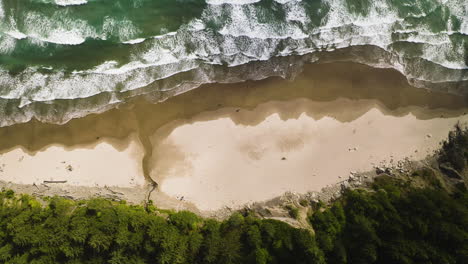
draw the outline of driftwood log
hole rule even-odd
[[[67,180],[59,180],[53,181],[55,180],[49,180],[51,181],[46,181],[42,182],[45,184],[56,183],[67,183]]]

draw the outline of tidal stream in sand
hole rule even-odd
[[[377,69],[353,63],[332,63],[321,65],[309,65],[293,82],[277,78],[234,84],[213,84],[173,97],[162,103],[152,105],[141,98],[104,113],[73,120],[64,125],[43,124],[36,121],[0,129],[0,165],[6,161],[6,168],[0,174],[0,180],[26,184],[53,176],[57,179],[70,178],[69,184],[85,185],[89,183],[112,186],[129,187],[143,184],[150,179],[158,183],[159,188],[152,194],[157,206],[165,208],[197,208],[201,210],[215,210],[225,206],[236,207],[248,202],[265,200],[278,196],[287,191],[299,192],[316,191],[349,177],[350,172],[371,170],[373,165],[388,164],[406,158],[418,160],[433,152],[456,123],[468,121],[466,99],[459,96],[410,87],[403,76],[393,70]],[[45,166],[43,161],[50,160],[59,164],[65,154],[76,169],[72,172]],[[24,162],[14,168],[19,149],[27,156]],[[68,151],[57,151],[59,147]]]

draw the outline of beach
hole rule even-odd
[[[162,128],[171,131],[167,137],[160,138],[157,132],[152,140],[154,148],[150,175],[159,185],[161,191],[173,197],[193,203],[202,210],[216,210],[224,207],[239,208],[245,204],[268,200],[286,192],[303,193],[320,190],[325,187],[342,181],[357,173],[374,170],[378,167],[394,166],[401,160],[420,160],[433,153],[457,122],[464,123],[468,122],[468,116],[449,118],[435,118],[427,120],[418,120],[412,113],[399,117],[385,115],[374,101],[362,100],[353,101],[343,99],[325,103],[318,103],[303,99],[286,102],[266,103],[250,111],[232,108],[205,113],[193,118],[188,122],[179,121]],[[363,114],[355,119],[346,120],[345,110],[360,112]],[[242,125],[259,119],[263,120],[254,125]],[[315,119],[314,114],[320,115],[322,111],[323,117]]]
[[[3,181],[24,184],[34,184],[32,185],[63,183],[68,185],[94,187],[104,186],[133,187],[141,186],[145,185],[145,178],[142,171],[141,162],[144,153],[142,149],[141,145],[135,135],[131,135],[128,139],[113,143],[122,145],[120,150],[115,148],[105,140],[101,139],[95,143],[86,145],[70,147],[65,147],[62,145],[52,145],[45,147],[33,154],[20,147],[7,151],[0,155],[1,165],[1,170],[0,174]]]
[[[240,207],[246,203],[268,200],[289,191],[303,193],[339,183],[353,173],[371,170],[375,167],[405,159],[420,160],[433,152],[457,122],[466,122],[467,105],[464,97],[411,87],[402,75],[393,70],[377,69],[354,63],[331,63],[323,65],[310,65],[292,81],[276,78],[232,84],[212,84],[172,97],[161,103],[154,103],[147,97],[138,97],[109,111],[72,120],[64,125],[42,123],[35,120],[22,124],[0,128],[0,164],[6,164],[0,173],[0,181],[16,186],[48,185],[83,190],[73,195],[80,198],[98,196],[104,187],[126,189],[118,198],[125,199],[132,189],[140,195],[132,201],[143,204],[149,196],[161,208],[211,211],[226,207]],[[53,181],[66,181],[66,183],[49,183]]]

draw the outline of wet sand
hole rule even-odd
[[[326,157],[341,158],[331,167],[342,167],[335,164],[348,162],[346,157],[359,157],[356,170],[364,169],[386,153],[398,157],[407,156],[418,147],[422,147],[420,155],[426,151],[425,147],[434,148],[460,116],[464,116],[468,105],[465,98],[448,94],[428,91],[409,86],[403,76],[393,70],[375,69],[363,65],[350,63],[331,63],[319,65],[310,65],[293,82],[277,78],[233,84],[219,84],[207,85],[169,99],[162,103],[152,104],[149,96],[136,98],[110,111],[73,120],[64,125],[45,124],[37,121],[0,128],[0,165],[5,157],[11,155],[11,159],[6,166],[17,166],[22,175],[9,174],[8,179],[0,174],[0,180],[21,180],[27,183],[35,182],[34,169],[40,157],[51,161],[40,174],[39,180],[50,178],[51,170],[56,170],[57,163],[62,174],[54,176],[58,179],[70,173],[61,164],[63,155],[73,155],[69,162],[75,161],[72,166],[87,168],[86,177],[73,179],[84,184],[105,184],[111,186],[117,183],[127,186],[132,176],[117,176],[113,183],[110,177],[101,178],[103,168],[122,163],[134,169],[141,166],[147,182],[160,181],[160,188],[152,193],[159,193],[162,200],[156,204],[161,207],[179,208],[180,204],[189,206],[189,202],[178,202],[178,198],[193,186],[194,192],[207,194],[191,201],[203,208],[213,208],[219,206],[203,202],[218,199],[209,188],[215,188],[217,179],[223,184],[231,184],[241,177],[255,178],[251,186],[271,183],[272,188],[232,197],[233,190],[227,190],[221,200],[229,203],[280,195],[283,190],[315,188],[337,181],[337,176],[346,176],[349,167],[319,180],[309,181],[310,174],[305,174],[307,162],[314,159],[322,160]],[[203,174],[182,174],[191,170],[198,172],[210,167],[214,171],[223,171],[232,178],[211,176],[205,179],[210,182],[201,185],[195,181]],[[20,154],[11,151],[23,150],[32,160],[21,168],[15,160]],[[206,152],[202,147],[211,143],[219,147]],[[111,151],[115,157],[115,162],[105,161]],[[376,159],[368,159],[371,151],[377,151]],[[277,172],[271,180],[263,176],[272,172]],[[309,168],[311,174],[327,171]],[[396,140],[398,135],[399,143],[392,149],[392,140]],[[299,147],[291,148],[291,141],[297,141]],[[89,150],[97,144],[105,149]],[[263,148],[268,149],[261,156],[256,155]],[[292,178],[289,186],[282,178]],[[189,153],[201,153],[191,158]],[[358,151],[347,151],[356,146]],[[212,163],[212,157],[216,157],[218,161]],[[242,164],[247,162],[253,161],[246,167]],[[432,134],[430,138],[425,137],[427,132]],[[350,134],[355,128],[357,134]],[[165,174],[160,171],[174,171]],[[354,136],[356,141],[348,140]]]

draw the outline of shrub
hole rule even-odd
[[[439,155],[438,163],[445,164],[443,163],[449,164],[455,169],[460,172],[463,171],[466,166],[467,161],[468,157],[468,130],[465,128],[462,129],[458,123],[454,130],[450,132],[447,140],[443,142],[443,145]]]
[[[297,207],[290,205],[289,205],[286,207],[290,216],[295,219],[298,219],[299,213],[299,209]]]
[[[9,189],[5,192],[5,196],[9,199],[12,199],[14,196],[15,192],[13,190]]]

